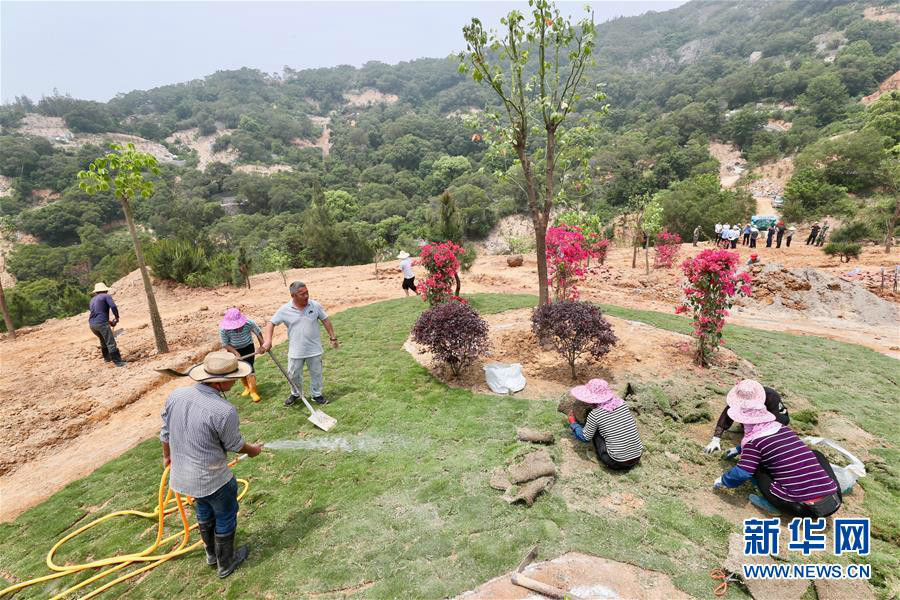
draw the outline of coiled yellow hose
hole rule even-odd
[[[203,540],[189,544],[190,531],[196,529],[198,524],[189,525],[184,506],[185,499],[179,494],[172,491],[167,485],[170,469],[167,465],[162,475],[158,491],[158,504],[152,513],[134,510],[123,510],[114,512],[97,519],[61,538],[49,551],[46,558],[47,567],[55,573],[19,583],[0,590],[0,598],[30,586],[90,569],[107,568],[53,596],[53,600],[64,598],[80,589],[117,572],[135,563],[148,563],[123,575],[87,593],[81,600],[95,597],[115,585],[142,573],[150,570],[171,559],[203,547]],[[156,539],[153,544],[141,552],[105,558],[82,564],[69,566],[58,565],[53,561],[54,555],[66,542],[86,531],[113,518],[127,515],[131,515],[146,518],[156,518],[158,523]],[[183,528],[181,532],[163,538],[164,523],[165,517],[177,510],[179,514]],[[152,554],[159,548],[172,542],[178,538],[182,539],[173,550],[163,554]],[[243,486],[236,499],[241,500],[249,489],[249,481],[242,479],[237,480]],[[186,498],[187,503],[193,504],[193,499]],[[239,459],[235,459],[228,466],[233,466]],[[174,502],[175,506],[168,506]]]

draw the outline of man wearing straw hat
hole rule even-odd
[[[408,298],[410,290],[415,294],[417,294],[417,288],[415,284],[415,276],[412,267],[412,261],[411,256],[408,252],[402,251],[396,257],[401,260],[400,266],[402,270],[403,276],[402,288]]]
[[[92,296],[89,306],[89,328],[100,340],[103,359],[107,362],[113,362],[118,368],[127,364],[123,361],[118,349],[112,329],[119,322],[119,314],[118,309],[109,292],[109,288],[102,282],[98,282],[91,291]],[[110,322],[109,314],[110,310],[114,317]]]
[[[240,432],[237,410],[224,396],[236,381],[250,374],[251,368],[247,362],[237,360],[230,352],[218,351],[207,354],[202,363],[191,368],[188,374],[197,384],[176,389],[168,396],[162,415],[161,439],[165,466],[171,466],[169,486],[174,491],[193,498],[199,531],[206,548],[206,563],[212,567],[218,566],[218,576],[225,579],[247,558],[249,549],[246,545],[235,550],[234,543],[238,514],[237,481],[228,466],[227,451],[244,453],[253,458],[261,452],[262,444],[247,444]]]

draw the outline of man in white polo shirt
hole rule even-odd
[[[281,306],[270,321],[266,325],[263,332],[263,342],[257,353],[261,354],[271,350],[275,325],[284,324],[288,330],[289,347],[288,354],[288,373],[298,391],[303,392],[303,365],[308,365],[311,381],[311,394],[314,401],[320,404],[328,403],[322,392],[323,383],[322,346],[319,325],[320,320],[329,335],[333,348],[339,348],[339,343],[331,323],[322,306],[314,300],[310,300],[308,289],[303,282],[295,281],[290,286],[292,301]],[[294,404],[299,398],[292,393],[285,402],[285,407]]]

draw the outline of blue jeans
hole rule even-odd
[[[220,535],[231,534],[236,528],[238,505],[237,499],[238,485],[236,478],[232,477],[230,481],[208,496],[194,499],[194,508],[198,522],[204,523],[215,519],[215,534]]]
[[[303,380],[303,369],[304,363],[308,366],[311,382],[311,396],[314,397],[322,396],[323,380],[323,371],[322,354],[304,358],[288,358],[288,373],[291,380],[299,392],[303,394],[304,383]]]

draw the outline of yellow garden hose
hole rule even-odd
[[[97,519],[61,538],[49,551],[46,558],[47,567],[55,573],[22,582],[0,590],[0,597],[30,586],[90,569],[107,568],[53,596],[53,600],[61,599],[92,583],[98,581],[135,563],[148,563],[138,568],[124,574],[87,593],[81,600],[95,597],[113,586],[137,575],[150,570],[166,561],[203,547],[203,540],[189,544],[190,531],[196,528],[197,524],[189,525],[185,511],[184,500],[181,495],[172,491],[167,485],[170,467],[166,467],[162,475],[158,491],[157,505],[153,512],[146,512],[134,510],[123,510],[114,512]],[[66,542],[97,525],[116,517],[128,515],[157,519],[157,533],[155,542],[143,551],[136,553],[109,557],[78,565],[64,566],[58,565],[53,561],[54,555]],[[165,517],[178,510],[182,525],[182,532],[163,538],[164,524]],[[175,548],[163,554],[153,554],[158,548],[166,546],[178,538],[182,539]],[[237,479],[243,486],[238,495],[239,502],[249,489],[248,480]],[[235,459],[229,466],[233,465],[240,459]],[[192,503],[192,499],[187,498],[187,503]],[[174,502],[175,506],[168,506]]]

